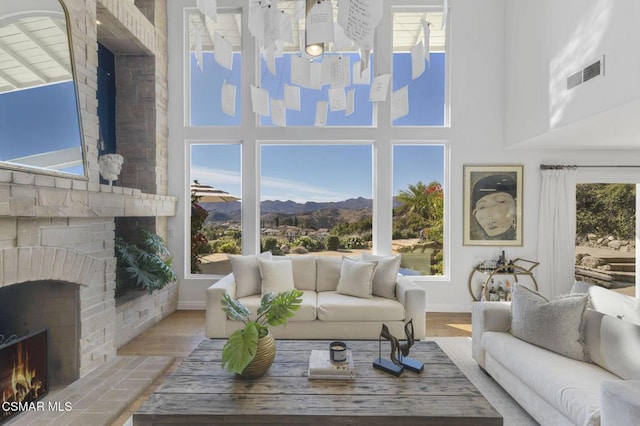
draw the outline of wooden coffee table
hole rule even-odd
[[[435,342],[425,341],[417,342],[411,349],[410,357],[423,361],[426,365],[421,373],[403,372],[399,378],[373,368],[372,363],[378,356],[379,341],[346,341],[352,351],[356,369],[356,381],[308,380],[307,373],[309,356],[312,349],[327,350],[329,341],[278,340],[276,360],[265,376],[252,380],[241,379],[221,368],[221,351],[225,339],[205,339],[149,398],[133,416],[133,425],[184,424],[275,424],[279,425],[302,424],[342,425],[347,424],[385,425],[503,425],[502,417],[439,347]],[[388,357],[389,343],[382,342],[383,357]]]

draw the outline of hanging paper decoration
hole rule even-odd
[[[424,55],[425,59],[427,62],[427,66],[430,67],[430,23],[424,19],[422,19],[423,35],[424,35],[423,39]]]
[[[203,72],[203,60],[202,41],[202,37],[200,29],[197,25],[193,27],[194,35],[194,47],[197,64],[198,68]]]
[[[308,12],[306,19],[306,44],[327,43],[334,41],[334,33],[333,10],[331,0],[324,0],[322,1],[318,1]]]
[[[383,14],[383,1],[359,0],[340,0],[338,7],[338,23],[344,30],[345,35],[351,39],[354,43],[362,49],[369,51],[373,49],[375,30],[381,19]]]
[[[391,103],[392,121],[402,117],[407,115],[409,112],[409,104],[408,85],[406,85],[397,91],[392,93],[391,99]]]
[[[421,41],[410,49],[411,56],[412,76],[413,81],[424,73],[425,69],[425,62],[423,42]]]
[[[216,32],[214,35],[214,56],[217,63],[223,67],[230,70],[232,69],[233,59],[233,48],[231,44],[222,36]]]
[[[251,91],[252,111],[257,114],[264,116],[270,116],[269,110],[270,102],[269,98],[269,94],[267,90],[251,85]]]
[[[334,112],[335,111],[345,111],[347,102],[346,93],[344,87],[340,87],[338,88],[331,88],[328,90],[329,102],[330,111]]]
[[[199,11],[211,19],[216,23],[217,15],[217,0],[197,0],[196,5]]]
[[[375,77],[371,85],[369,99],[372,102],[383,102],[387,100],[387,96],[388,92],[391,75],[389,74],[383,74]]]
[[[225,81],[223,84],[221,92],[221,101],[222,109],[223,113],[234,118],[236,113],[235,109],[236,103],[236,86],[229,84]]]

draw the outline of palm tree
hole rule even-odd
[[[428,230],[428,238],[434,241],[442,242],[443,206],[443,190],[441,184],[437,182],[431,182],[428,186],[420,181],[417,184],[408,186],[407,190],[401,190],[397,198],[402,204],[398,211],[407,219],[407,222],[419,228],[420,231]]]

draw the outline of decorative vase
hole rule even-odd
[[[274,361],[276,353],[276,347],[275,340],[269,330],[267,335],[258,339],[256,353],[252,360],[238,376],[244,378],[256,378],[261,376],[266,373]]]

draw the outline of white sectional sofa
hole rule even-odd
[[[540,316],[527,319],[518,312],[514,294],[514,302],[474,302],[472,309],[472,354],[475,361],[542,425],[640,425],[640,300],[598,287],[576,282],[571,295],[564,300],[554,299],[539,309]],[[580,315],[572,319],[565,315],[572,307],[550,308],[553,303],[574,304],[581,293],[588,293],[586,309],[573,311]],[[524,327],[524,337],[536,344],[524,340],[513,330]],[[557,347],[582,345],[583,352]],[[569,354],[557,353],[565,351]]]
[[[369,289],[344,289],[352,284],[344,281],[345,263],[353,264],[338,257],[305,255],[281,258],[277,261],[290,259],[293,275],[294,287],[303,292],[303,303],[286,325],[270,328],[276,338],[295,339],[378,339],[383,322],[397,338],[404,339],[404,323],[413,318],[415,339],[425,338],[425,291],[413,282],[397,274],[394,258],[376,258],[377,266]],[[206,312],[206,336],[210,338],[225,338],[242,326],[241,322],[229,319],[222,309],[222,295],[225,291],[233,298],[237,299],[255,313],[259,305],[265,281],[261,280],[266,271],[259,269],[265,262],[250,256],[232,257],[233,273],[226,276],[208,288]],[[275,255],[271,260],[276,261]]]

